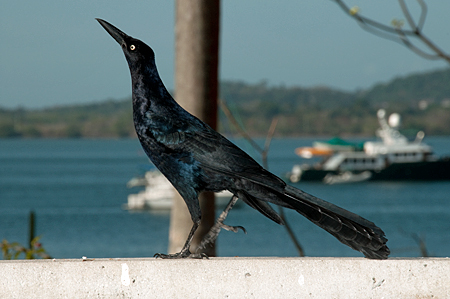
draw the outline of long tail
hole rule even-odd
[[[280,224],[283,222],[279,215],[275,212],[267,202],[275,204],[295,210],[317,225],[336,237],[339,241],[355,250],[362,252],[367,258],[376,259],[386,259],[390,253],[390,251],[386,244],[387,240],[383,231],[373,223],[355,214],[326,201],[320,199],[291,186],[287,185],[280,179],[271,173],[264,170],[258,170],[265,175],[262,180],[259,176],[241,176],[242,180],[235,180],[236,188],[229,190],[252,207],[270,219]]]
[[[317,225],[336,237],[339,241],[355,250],[362,252],[367,258],[376,259],[386,259],[390,253],[390,251],[386,244],[387,240],[383,231],[373,223],[357,215],[337,206],[290,186],[286,186],[281,203],[276,203],[295,210]]]

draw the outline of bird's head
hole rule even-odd
[[[154,53],[152,49],[147,45],[141,41],[130,36],[126,34],[111,24],[104,20],[96,18],[101,25],[121,46],[131,70],[132,67],[137,67],[140,65],[145,65],[154,64]]]

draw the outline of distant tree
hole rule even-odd
[[[114,134],[121,138],[132,136],[134,134],[132,134],[134,130],[131,111],[126,111],[126,112],[119,115],[116,120],[113,126],[114,132]]]
[[[36,126],[31,125],[27,125],[23,127],[22,133],[23,137],[28,137],[37,138],[42,137],[42,134]]]
[[[19,137],[22,135],[17,131],[16,131],[15,127],[12,122],[3,122],[1,123],[0,124],[0,137],[2,138],[6,138]]]
[[[67,126],[65,132],[66,137],[71,138],[78,138],[82,137],[82,134],[80,125],[77,123],[72,123],[68,125]]]

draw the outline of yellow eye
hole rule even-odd
[[[130,50],[133,50],[131,51],[135,50],[136,46],[135,48],[135,45],[131,45],[130,48]]]

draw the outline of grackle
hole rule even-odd
[[[203,254],[191,253],[189,248],[194,234],[201,220],[201,212],[198,200],[198,192],[228,190],[247,204],[278,224],[283,224],[282,220],[269,203],[295,210],[311,221],[331,234],[344,244],[363,253],[366,257],[376,259],[386,259],[390,252],[386,244],[387,240],[383,231],[373,223],[353,213],[286,184],[283,180],[263,168],[253,159],[230,141],[203,122],[183,109],[172,97],[166,89],[158,73],[153,50],[143,42],[128,35],[104,20],[96,19],[103,27],[121,46],[130,70],[132,82],[133,119],[138,138],[145,152],[153,163],[166,177],[177,190],[184,200],[194,223],[184,246],[178,254],[155,254],[161,258],[203,258]]]

